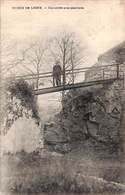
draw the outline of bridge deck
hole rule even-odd
[[[58,92],[60,91],[73,89],[78,88],[91,86],[96,85],[104,84],[112,82],[117,79],[115,78],[111,78],[113,79],[101,80],[93,81],[85,82],[84,80],[84,82],[72,84],[63,86],[55,87],[44,88],[42,89],[34,90],[35,95],[40,95],[49,93]]]

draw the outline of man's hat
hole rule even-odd
[[[60,61],[58,60],[56,60],[56,64],[60,64]]]

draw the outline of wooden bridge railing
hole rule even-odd
[[[76,77],[76,78],[80,78],[79,77],[78,75],[82,74],[82,82],[96,81],[103,80],[115,79],[119,79],[124,77],[124,72],[122,68],[123,67],[124,69],[124,65],[114,64],[110,64],[112,65],[95,66],[91,67],[77,68],[74,69],[73,73]],[[15,77],[15,79],[23,79],[28,81],[29,80],[34,80],[38,78],[42,80],[43,79],[52,79],[53,77],[53,76],[52,72],[44,72],[39,74],[30,74],[18,76]],[[65,71],[65,78],[68,79],[66,78],[70,75],[72,75],[72,70],[70,69],[66,70]],[[69,83],[65,83],[65,85],[64,85],[63,81],[62,84],[63,88],[66,86],[73,84],[81,83],[81,81],[79,82]],[[43,87],[44,90],[47,87]],[[51,88],[53,87],[51,83]]]
[[[116,67],[116,70],[113,71],[116,72],[117,78],[119,77],[120,70],[120,66],[122,65],[116,64],[111,64],[111,65],[95,66],[91,67],[75,68],[73,72],[75,73],[73,74],[84,73],[88,71],[92,71],[95,70],[97,72],[102,70],[104,74],[104,72],[108,69],[106,68],[112,67],[110,68],[115,67]],[[28,74],[24,75],[17,76],[14,78],[18,79],[22,78],[26,80],[35,79],[38,75],[38,74]],[[41,72],[43,73],[39,73],[39,77],[40,78],[46,78],[54,76],[52,74],[52,72]],[[65,69],[65,74],[67,75],[71,74],[72,69],[67,69],[66,71]],[[111,69],[110,71],[112,71]],[[123,72],[122,70],[121,72]]]

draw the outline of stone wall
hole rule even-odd
[[[116,78],[117,76],[117,63],[116,65],[112,65],[108,64],[106,65],[96,64],[96,66],[92,66],[85,74],[85,81],[103,80],[104,79]],[[124,68],[124,64],[119,64],[119,78],[123,78],[124,74],[123,76]]]

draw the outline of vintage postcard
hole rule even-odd
[[[125,67],[125,0],[119,0],[50,0],[1,0],[1,28],[0,33],[1,37],[0,52],[0,89],[0,188],[0,195],[79,195],[77,194],[88,195],[103,195],[125,194],[125,89],[124,85]]]

